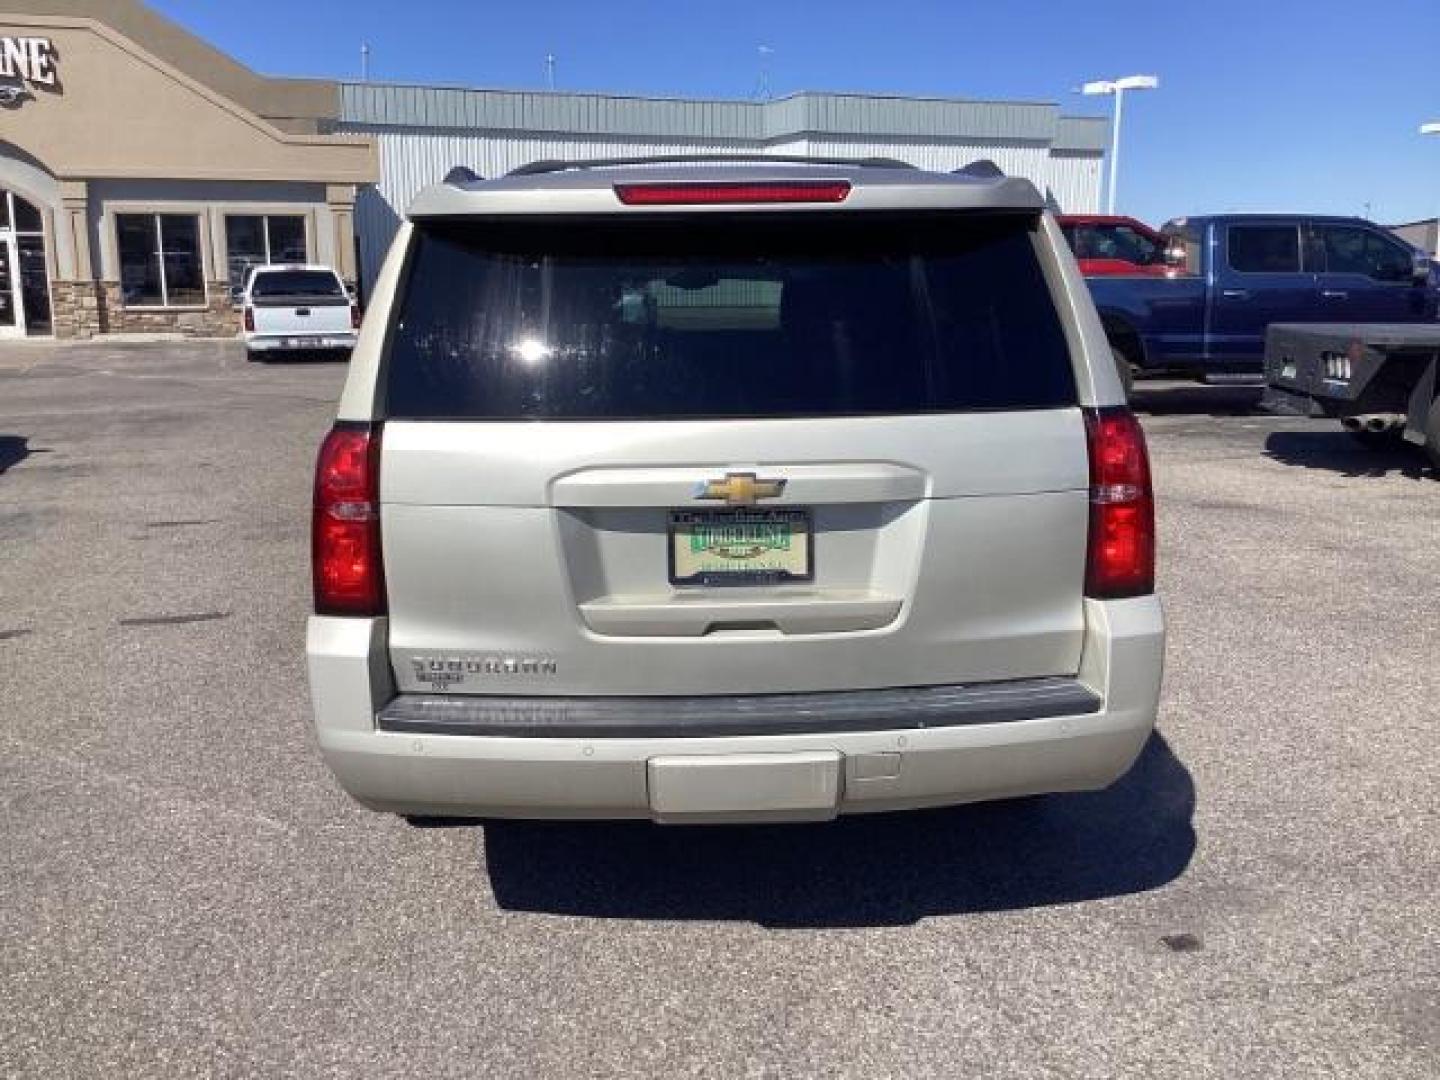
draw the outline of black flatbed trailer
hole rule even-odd
[[[1394,324],[1323,323],[1319,324],[1272,324],[1267,331],[1265,360],[1266,402],[1273,407],[1332,417],[1363,442],[1373,446],[1393,445],[1399,438],[1425,449],[1437,469],[1440,465],[1440,323]]]

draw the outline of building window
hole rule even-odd
[[[116,214],[116,226],[123,304],[136,307],[157,306],[169,307],[204,306],[206,298],[200,240],[199,218],[192,214]]]
[[[228,215],[225,220],[229,283],[234,288],[241,286],[249,269],[257,265],[292,263],[301,264],[308,262],[305,220],[302,215]]]

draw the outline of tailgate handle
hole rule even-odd
[[[1243,289],[1222,289],[1222,296],[1225,298],[1242,300],[1249,299],[1250,295],[1249,290]]]
[[[1339,290],[1334,290],[1326,289],[1321,292],[1322,297],[1329,299],[1344,299],[1348,298],[1348,292]]]
[[[718,620],[710,624],[705,631],[706,634],[748,632],[779,632],[780,628],[773,620],[756,620],[737,619],[733,620]]]
[[[311,313],[309,308],[300,307],[295,309],[295,315],[298,317],[308,317]]]

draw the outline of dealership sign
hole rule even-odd
[[[57,86],[56,55],[51,39],[38,37],[8,37],[0,37],[0,104],[13,104],[30,95],[28,87],[35,86],[53,88]]]

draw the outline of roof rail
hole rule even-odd
[[[445,175],[443,183],[450,185],[458,185],[478,182],[483,179],[472,169],[463,165],[455,165]]]
[[[996,163],[989,159],[978,159],[955,171],[951,174],[979,179],[996,179],[1003,178],[1007,175]]]
[[[823,165],[857,167],[915,169],[912,164],[896,159],[885,157],[852,158],[796,155],[696,153],[683,154],[565,160],[554,159],[537,161],[511,170],[506,176],[528,176],[591,168],[637,165],[691,163],[778,163]]]

